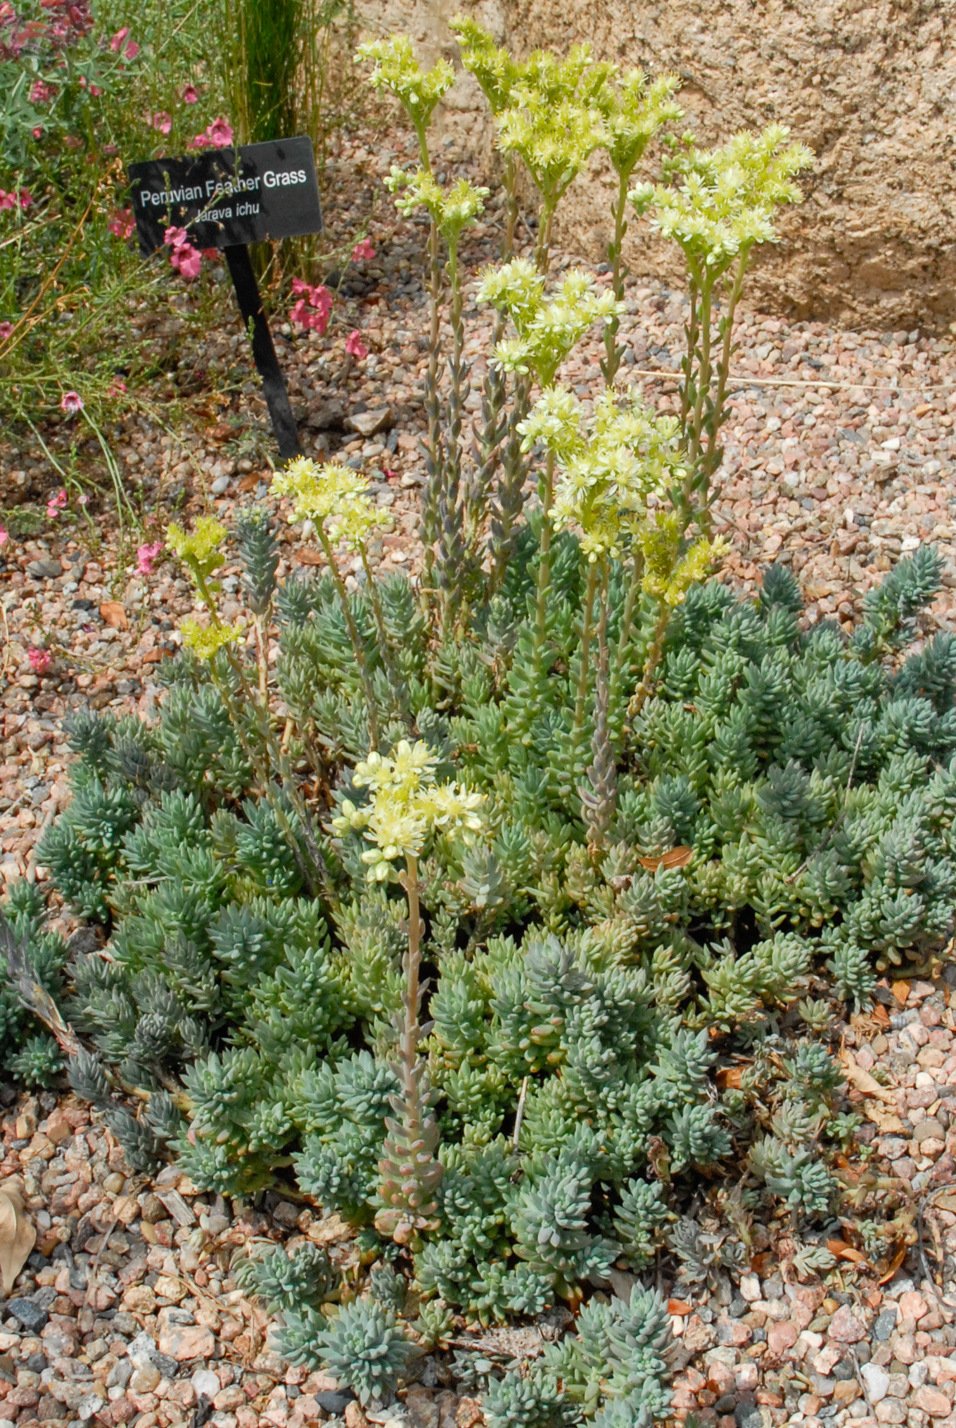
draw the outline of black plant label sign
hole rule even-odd
[[[163,246],[167,228],[185,228],[194,248],[225,248],[265,240],[298,236],[321,231],[322,222],[312,142],[306,135],[232,148],[204,150],[194,155],[133,163],[128,169],[132,205],[141,249],[146,255]]]

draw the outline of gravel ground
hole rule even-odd
[[[22,1175],[38,1246],[0,1315],[0,1428],[45,1423],[275,1425],[329,1420],[358,1428],[367,1418],[323,1376],[288,1370],[268,1351],[264,1321],[228,1277],[231,1253],[250,1237],[327,1236],[330,1227],[274,1197],[253,1213],[198,1194],[171,1169],[151,1184],[130,1177],[110,1136],[74,1100],[45,1096],[8,1101],[1,1176]],[[730,1428],[783,1424],[956,1424],[956,1279],[956,1189],[952,1190],[956,1129],[949,1106],[956,1089],[956,1038],[949,969],[941,980],[882,989],[883,1003],[844,1028],[844,1053],[886,1085],[881,1096],[851,1094],[868,1118],[858,1172],[889,1177],[913,1227],[904,1258],[884,1284],[893,1246],[871,1266],[848,1263],[823,1286],[792,1278],[784,1226],[776,1227],[737,1290],[673,1304],[679,1417]],[[0,880],[20,876],[41,831],[65,801],[66,747],[60,727],[66,711],[82,706],[149,713],[157,696],[155,666],[176,642],[175,626],[191,605],[190,591],[169,563],[142,577],[134,571],[136,544],[157,537],[173,510],[217,511],[228,521],[238,502],[267,495],[269,436],[241,335],[223,291],[224,325],[199,340],[170,308],[155,331],[168,365],[156,402],[179,398],[176,432],[137,416],[115,435],[116,451],[145,510],[145,531],[123,537],[94,500],[0,547],[0,600],[4,633],[0,673]],[[933,610],[938,623],[956,627],[953,472],[956,455],[956,351],[951,340],[912,333],[847,332],[750,312],[741,321],[716,525],[734,542],[728,576],[750,586],[770,556],[794,568],[811,603],[809,618],[851,619],[863,593],[901,554],[930,539],[947,559],[946,585]],[[277,341],[307,450],[361,462],[397,519],[378,556],[385,568],[414,565],[421,415],[419,379],[425,359],[420,227],[394,218],[376,195],[379,174],[408,153],[385,135],[374,149],[345,144],[327,181],[331,237],[344,242],[368,228],[378,256],[346,274],[332,342],[277,327]],[[657,400],[670,400],[684,321],[679,294],[637,282],[629,291],[629,376]],[[408,1392],[405,1407],[367,1421],[460,1427],[481,1422],[476,1406],[434,1378]],[[60,483],[22,452],[1,443],[3,507],[44,504]],[[587,348],[565,369],[566,381],[590,391],[598,355]],[[341,340],[360,328],[371,356],[345,368]],[[494,210],[467,255],[479,262],[494,256]],[[312,552],[288,535],[282,550],[286,567],[312,563]],[[479,383],[487,323],[469,351]],[[31,669],[30,646],[50,651],[48,672]],[[920,1204],[925,1209],[921,1251],[914,1224]],[[226,600],[235,599],[235,578],[226,570]]]

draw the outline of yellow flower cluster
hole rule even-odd
[[[522,74],[523,67],[503,48],[496,45],[491,35],[469,17],[459,16],[451,19],[450,28],[458,38],[462,64],[475,78],[487,99],[493,114],[498,114],[513,102],[513,91]]]
[[[547,296],[543,278],[532,263],[525,259],[516,259],[486,272],[479,287],[478,300],[491,303],[510,315],[518,336],[499,343],[495,351],[495,362],[505,370],[533,373],[544,388],[550,386],[561,363],[588,329],[596,322],[607,323],[623,313],[623,307],[609,290],[600,286],[591,274],[583,270],[572,270],[563,276]]]
[[[682,116],[682,109],[672,98],[680,84],[677,76],[665,74],[650,81],[643,70],[633,69],[626,72],[617,87],[609,84],[598,99],[606,130],[605,146],[616,172],[627,180],[640,160],[649,142],[665,124],[679,120]]]
[[[624,398],[607,388],[596,402],[592,416],[588,419],[579,400],[566,388],[556,387],[546,390],[519,427],[526,449],[539,442],[555,456],[559,474],[550,516],[557,529],[572,528],[580,532],[582,550],[592,562],[603,555],[619,558],[640,536],[646,522],[649,497],[666,498],[687,476],[676,417],[658,417],[631,392]]]
[[[188,532],[178,524],[172,522],[167,528],[166,537],[168,546],[201,580],[205,580],[225,562],[219,548],[227,535],[226,527],[213,517],[200,517],[195,522],[192,531]]]
[[[358,48],[357,57],[375,64],[370,79],[373,88],[389,89],[402,103],[416,128],[422,132],[427,125],[437,104],[454,82],[454,71],[448,61],[439,61],[429,71],[424,71],[415,57],[410,39],[406,36],[397,35],[385,39],[364,44]]]
[[[394,165],[384,185],[396,195],[396,205],[403,214],[410,215],[417,207],[424,207],[435,221],[443,237],[450,247],[456,247],[462,230],[481,213],[490,190],[461,179],[447,189],[442,187],[431,174],[422,169],[409,173]]]
[[[453,782],[436,783],[434,772],[438,758],[423,740],[412,744],[402,739],[389,757],[373,752],[354,769],[353,785],[369,790],[370,800],[361,806],[344,799],[340,813],[333,821],[333,830],[341,835],[351,831],[361,831],[370,846],[362,854],[370,881],[383,881],[396,876],[395,861],[421,856],[430,837],[438,835],[469,841],[483,827],[478,811],[484,799]]]
[[[193,618],[183,619],[180,628],[184,645],[203,660],[211,660],[219,650],[230,644],[241,640],[244,632],[241,625],[230,626],[219,622],[203,625]]]
[[[672,608],[680,604],[691,587],[705,579],[730,548],[723,538],[709,539],[701,538],[681,554],[682,524],[677,513],[658,513],[653,522],[645,526],[641,534],[641,542],[644,558],[643,590]]]
[[[374,530],[387,528],[391,523],[391,517],[376,506],[368,493],[367,479],[349,467],[335,463],[319,464],[309,458],[301,457],[293,460],[272,479],[272,490],[276,495],[292,497],[293,510],[290,520],[310,520],[322,529],[327,539],[333,544],[342,544],[357,550]]]
[[[770,125],[760,133],[740,132],[725,144],[709,151],[693,149],[675,164],[680,186],[640,185],[629,194],[638,213],[652,208],[654,226],[681,245],[691,269],[725,271],[739,254],[760,243],[777,240],[773,219],[775,209],[785,203],[798,202],[802,196],[793,176],[813,164],[813,154],[803,145],[789,141],[789,131],[782,125]]]

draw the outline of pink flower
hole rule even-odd
[[[9,534],[4,526],[0,525],[0,548],[9,541]]]
[[[199,276],[202,260],[201,253],[188,242],[185,242],[172,248],[170,257],[171,265],[185,279],[189,281],[193,280]]]
[[[327,328],[333,304],[332,292],[323,285],[312,286],[300,279],[294,278],[291,285],[293,292],[301,296],[290,311],[289,318],[294,324],[316,332],[320,335],[324,334]]]
[[[351,357],[357,360],[364,360],[368,355],[368,350],[363,341],[359,330],[353,330],[346,339],[345,344],[345,351]]]
[[[48,499],[46,509],[47,519],[56,519],[61,512],[66,506],[68,502],[68,498],[66,490],[61,488],[60,490]]]
[[[16,208],[17,204],[16,196],[14,193],[0,190],[0,211]]]
[[[94,83],[90,83],[88,87],[88,91],[91,97],[100,97],[103,92],[102,88]]]
[[[187,230],[181,227],[170,226],[166,230],[164,236],[164,243],[176,250],[184,245],[188,245],[189,237]]]
[[[118,397],[123,394],[127,393],[127,385],[121,378],[117,377],[112,381],[108,390],[108,395],[114,397]]]
[[[44,132],[43,127],[38,125],[32,129],[32,135],[35,140],[42,138]]]
[[[2,321],[0,324],[0,341],[5,342],[12,334],[14,330],[14,323],[7,321]]]
[[[382,473],[386,480],[392,481],[398,478],[399,474],[397,470],[383,466],[381,469]]]
[[[109,42],[109,47],[113,52],[118,53],[122,47],[129,33],[129,27],[124,26],[113,35]]]
[[[60,406],[63,411],[69,414],[74,414],[82,410],[84,406],[83,398],[74,390],[70,390],[63,394],[61,398]],[[64,502],[65,504],[65,492],[63,492]]]
[[[208,125],[206,130],[191,140],[191,147],[202,148],[210,147],[223,148],[230,146],[233,142],[234,135],[232,127],[224,117],[218,117]]]
[[[119,238],[125,240],[131,236],[134,230],[134,219],[130,209],[115,210],[109,219],[107,226],[110,233]]]
[[[375,257],[375,250],[370,239],[367,237],[359,241],[353,248],[351,256],[352,261],[355,262],[371,259]]]
[[[136,569],[142,576],[151,574],[155,562],[163,547],[163,541],[157,541],[140,545],[137,551],[137,560]]]
[[[172,127],[172,119],[169,113],[164,111],[160,111],[153,114],[148,121],[153,128],[164,134],[169,134]]]
[[[40,104],[47,103],[53,97],[54,91],[53,87],[40,79],[34,81],[29,92],[29,99],[32,104]]]
[[[202,258],[209,262],[215,262],[220,260],[221,256],[220,249],[213,247],[208,247],[200,250]]]
[[[206,131],[213,146],[217,148],[224,148],[232,145],[234,136],[232,127],[224,117],[217,117],[208,127]]]
[[[23,210],[31,206],[34,200],[29,190],[25,188],[18,189],[17,198],[19,207]]]
[[[131,41],[126,45],[124,52],[125,58],[131,61],[137,56],[140,51],[140,47],[138,43]]]
[[[29,646],[27,653],[29,662],[34,673],[42,675],[48,672],[52,663],[52,658],[48,650],[34,646]]]
[[[196,88],[191,84],[187,84],[181,92],[181,98],[183,103],[192,105],[199,101],[199,94]]]

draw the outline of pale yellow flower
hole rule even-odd
[[[291,520],[309,520],[321,527],[330,542],[356,549],[377,529],[388,528],[391,524],[391,516],[377,507],[368,492],[368,481],[352,468],[336,463],[319,464],[309,458],[301,457],[292,461],[273,478],[272,488],[276,495],[290,496],[294,502]]]
[[[245,632],[241,625],[232,626],[220,623],[211,623],[203,626],[196,620],[190,617],[183,620],[180,627],[184,646],[188,648],[200,658],[207,661],[212,659],[219,650],[242,639]]]

